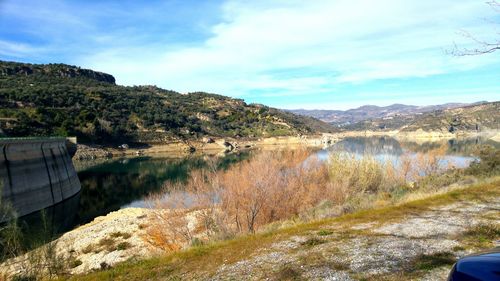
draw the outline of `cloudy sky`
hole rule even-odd
[[[486,55],[458,57],[447,54],[456,44],[461,47],[474,47],[474,43],[459,33],[466,31],[483,40],[496,40],[499,36],[500,12],[492,9],[482,0],[319,0],[235,1],[167,0],[163,1],[57,0],[0,0],[0,59],[36,63],[66,63],[113,74],[119,84],[130,85],[149,84],[181,92],[202,91],[217,93],[282,108],[301,108],[344,109],[366,104],[387,105],[393,103],[402,103],[422,105],[449,102],[472,102],[482,100],[500,100],[500,52]]]

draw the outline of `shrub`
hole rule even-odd
[[[94,246],[91,244],[88,245],[81,250],[83,252],[81,253],[87,254],[93,251],[94,250]]]
[[[412,185],[408,184],[407,179],[422,179],[439,172],[444,168],[441,161],[442,149],[431,151],[429,155],[404,156],[399,165],[391,162],[381,163],[371,156],[357,157],[346,154],[332,153],[327,161],[322,161],[311,155],[311,151],[304,149],[280,151],[265,151],[223,170],[217,170],[215,165],[208,165],[208,168],[192,172],[187,183],[166,184],[165,193],[150,197],[151,205],[155,206],[155,215],[150,218],[146,241],[170,251],[177,250],[196,241],[225,239],[241,233],[254,233],[264,226],[274,222],[287,220],[294,217],[312,219],[319,215],[337,214],[370,208],[375,205],[384,206],[402,198],[406,193],[419,188],[418,182]],[[324,211],[325,206],[335,212]]]
[[[115,251],[116,249],[116,242],[114,238],[103,238],[98,242],[99,250],[103,249],[109,252]]]
[[[482,146],[476,153],[480,159],[476,161],[474,161],[466,171],[470,175],[486,177],[500,175],[500,149],[496,149],[491,146]]]
[[[127,239],[131,237],[131,234],[130,233],[126,233],[118,231],[119,232],[114,232],[110,234],[110,237],[113,238],[117,238],[121,237],[126,240]]]
[[[78,259],[74,259],[69,262],[69,267],[71,268],[75,268],[81,265],[82,263],[82,261]]]
[[[120,250],[125,250],[131,247],[132,245],[128,242],[123,242],[119,243],[116,247],[116,249],[122,251]]]

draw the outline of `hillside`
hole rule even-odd
[[[382,118],[388,118],[398,116],[404,116],[430,112],[438,110],[443,110],[466,106],[469,104],[457,103],[449,103],[440,105],[420,106],[408,105],[400,104],[395,104],[383,107],[371,105],[367,105],[357,108],[344,111],[338,110],[303,110],[305,109],[290,110],[291,112],[302,115],[316,118],[334,125],[341,126],[347,125],[371,119]]]
[[[411,115],[388,117],[368,120],[349,125],[343,127],[344,130],[354,130],[352,131],[367,130],[377,131],[384,130],[398,130],[402,132],[411,132],[419,130],[447,133],[479,132],[500,129],[500,102],[492,102],[490,103],[485,103],[460,107],[451,109],[439,110],[427,113]]]
[[[201,92],[182,94],[152,86],[138,86],[128,87],[115,84],[115,79],[112,75],[62,64],[39,65],[0,61],[0,135],[16,137],[33,136],[59,136],[76,135],[82,142],[113,143],[125,141],[132,142],[159,142],[171,140],[184,140],[197,139],[203,136],[234,137],[260,137],[311,134],[331,131],[331,126],[313,118],[300,116],[262,105],[247,104],[242,100]]]

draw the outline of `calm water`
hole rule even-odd
[[[208,157],[190,157],[183,159],[173,159],[153,157],[139,157],[126,159],[111,160],[95,165],[91,163],[77,164],[79,177],[82,185],[82,191],[76,196],[44,211],[45,216],[54,233],[63,233],[70,230],[79,225],[90,222],[96,217],[127,207],[145,207],[144,198],[149,194],[160,191],[165,182],[185,181],[189,172],[194,169],[198,169],[206,165]],[[445,141],[440,143],[429,143],[401,142],[389,137],[378,137],[374,138],[349,138],[337,143],[329,148],[318,152],[319,158],[326,158],[329,151],[341,151],[359,155],[370,154],[382,160],[391,159],[396,159],[405,153],[425,152],[442,146],[446,146],[446,160],[457,166],[463,167],[468,165],[474,159],[471,155],[472,151],[480,144],[490,144],[498,147],[498,143],[485,141],[478,139]],[[26,234],[32,234],[37,233],[41,227],[40,212],[21,218]],[[236,162],[249,157],[249,152],[240,154],[233,154],[215,159],[219,168],[223,169]]]
[[[358,137],[356,138],[347,138],[318,153],[319,159],[327,159],[330,152],[345,152],[357,156],[370,155],[382,162],[391,161],[396,165],[402,155],[414,156],[418,153],[426,153],[432,150],[444,148],[445,154],[442,158],[441,163],[445,168],[449,165],[461,168],[466,167],[477,158],[473,156],[473,151],[481,145],[491,145],[500,148],[497,142],[487,140],[483,140],[479,138],[458,140],[445,140],[438,142],[425,142],[399,141],[390,137],[374,137],[364,138]]]
[[[215,161],[218,169],[224,169],[232,164],[248,157],[249,152],[235,154],[230,154],[223,157],[189,157],[182,159],[177,159],[154,157],[142,157],[108,160],[94,165],[90,162],[74,163],[83,189],[77,195],[59,204],[41,211],[20,218],[20,222],[26,235],[27,244],[31,244],[33,239],[38,238],[38,233],[45,231],[57,235],[68,231],[78,226],[92,221],[95,217],[102,216],[125,207],[141,207],[145,205],[145,197],[152,193],[159,192],[166,182],[181,182],[186,180],[190,171],[207,166],[207,160]],[[45,230],[44,219],[50,230]]]

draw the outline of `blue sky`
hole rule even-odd
[[[465,30],[481,40],[498,41],[500,12],[493,10],[482,0],[326,0],[304,1],[287,0],[267,1],[203,1],[199,0],[151,1],[43,0],[0,0],[0,59],[36,63],[67,63],[113,74],[120,85],[155,85],[180,92],[207,91],[283,108],[345,109],[367,104],[385,105],[396,103],[423,105],[450,102],[469,102],[500,99],[500,52],[479,56],[456,57],[447,53],[456,44],[461,47],[475,47],[474,42],[460,34]]]

